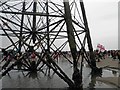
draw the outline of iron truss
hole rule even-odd
[[[61,0],[57,1],[49,0],[7,0],[3,1],[0,1],[0,38],[3,38],[3,44],[4,42],[4,38],[8,38],[8,44],[5,46],[0,46],[2,49],[3,53],[4,53],[9,50],[11,50],[11,51],[7,53],[7,57],[10,56],[10,60],[6,61],[4,60],[6,57],[2,60],[6,62],[2,67],[3,71],[2,76],[6,75],[9,71],[16,69],[20,70],[33,72],[40,71],[44,74],[44,70],[42,69],[45,65],[49,67],[51,69],[62,79],[71,87],[77,86],[78,88],[82,82],[82,64],[83,60],[86,60],[92,69],[92,70],[96,70],[96,65],[94,57],[92,45],[89,30],[86,16],[84,6],[82,0]],[[67,75],[62,69],[55,61],[55,60],[56,59],[52,57],[58,52],[60,56],[61,55],[72,64],[73,64],[73,80],[68,77]],[[72,60],[62,53],[67,50],[70,51],[70,52],[72,56]],[[28,57],[33,53],[37,56],[36,61],[31,62],[31,58]],[[81,68],[79,69],[77,64],[80,59],[81,61]],[[88,47],[90,54],[89,56],[84,47]],[[15,62],[13,64],[9,65],[14,58]],[[77,80],[74,78],[76,77],[80,78]],[[87,42],[88,46],[85,46]],[[14,66],[18,66],[17,68]]]

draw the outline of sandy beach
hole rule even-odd
[[[97,66],[100,67],[102,67],[112,69],[117,70],[119,73],[120,71],[120,65],[119,61],[117,59],[107,58],[105,59],[104,59],[99,62],[97,62]],[[99,81],[104,82],[104,83],[113,85],[119,88],[120,88],[120,72],[119,74],[119,76],[117,77],[100,77],[96,79]]]

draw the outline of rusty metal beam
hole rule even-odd
[[[90,57],[91,63],[93,67],[96,67],[96,63],[95,58],[93,51],[92,41],[91,38],[89,29],[87,19],[85,10],[83,0],[81,0],[80,3],[82,14],[84,22],[86,32],[86,36],[88,45],[88,48],[90,52]]]
[[[33,22],[32,31],[32,35],[33,43],[35,43],[36,39],[36,14],[33,14],[33,20],[32,24]],[[34,2],[33,5],[33,13],[36,13],[37,3],[38,2]]]
[[[23,26],[24,18],[24,14],[22,14],[21,20],[20,33],[19,46],[18,47],[19,51],[18,51],[20,54],[22,46],[21,38],[22,40],[23,30]],[[23,2],[23,8],[22,12],[25,12],[25,2]]]
[[[67,30],[68,40],[71,52],[73,59],[73,71],[74,69],[74,72],[77,67],[77,60],[76,62],[77,55],[77,51],[75,39],[74,33],[73,29],[74,30],[72,22],[72,19],[70,10],[69,1],[64,0],[64,2],[62,3],[64,3],[65,17],[64,16],[67,28]]]

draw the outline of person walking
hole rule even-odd
[[[120,64],[120,49],[117,53],[117,56]]]

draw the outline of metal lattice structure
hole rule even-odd
[[[81,77],[81,73],[78,72],[80,71],[77,67],[78,62],[81,56],[86,60],[92,69],[97,68],[95,63],[92,45],[91,42],[89,31],[87,20],[85,13],[84,5],[82,1],[83,0],[62,0],[58,1],[54,0],[17,0],[15,1],[11,0],[8,0],[4,1],[0,1],[0,30],[3,34],[0,34],[0,38],[4,38],[3,39],[7,37],[10,43],[6,46],[4,46],[4,51],[11,49],[17,52],[13,54],[10,56],[14,56],[18,55],[20,57],[10,66],[7,65],[10,63],[10,59],[8,63],[2,68],[3,70],[5,66],[6,67],[8,68],[3,72],[3,76],[7,74],[10,70],[15,69],[14,66],[22,64],[21,65],[19,69],[27,71],[38,71],[45,72],[41,70],[43,66],[46,65],[51,69],[62,79],[71,87],[76,85],[76,81],[69,78],[65,72],[63,72],[61,68],[55,61],[53,57],[54,54],[58,53],[64,56],[64,58],[73,65],[73,72],[74,70],[73,76],[74,78],[74,73],[79,73],[79,77]],[[30,58],[27,58],[34,52],[37,57],[36,61],[31,63]],[[71,60],[63,54],[63,51],[67,51],[66,50],[70,51],[72,56],[72,60]],[[88,48],[90,52],[90,56],[89,57],[87,53],[85,47],[89,47]],[[88,46],[85,46],[87,42]],[[15,59],[17,58],[13,57],[11,58]],[[9,55],[11,54],[6,54]],[[81,62],[83,61],[82,59]],[[40,63],[42,62],[43,64]],[[81,67],[82,69],[82,64]]]

